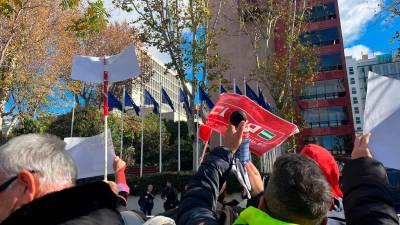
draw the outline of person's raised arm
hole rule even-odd
[[[177,225],[197,225],[203,223],[209,225],[217,225],[218,223],[215,211],[219,192],[222,186],[226,181],[229,174],[233,158],[233,154],[238,148],[242,140],[242,136],[245,122],[242,122],[237,129],[233,126],[229,126],[224,138],[224,147],[219,147],[209,153],[205,158],[189,185],[187,190],[183,196],[181,204],[179,208]]]
[[[127,204],[128,197],[130,190],[128,185],[127,185],[125,173],[126,165],[125,161],[124,161],[120,158],[117,155],[114,160],[113,166],[115,173],[115,181],[117,185],[118,190],[118,194],[123,201],[120,204],[126,206]]]
[[[346,220],[348,225],[359,225],[364,224],[373,225],[377,224],[394,225],[399,225],[398,218],[393,207],[393,204],[391,194],[388,188],[388,180],[386,171],[381,163],[373,159],[371,152],[368,147],[369,140],[372,135],[368,134],[366,135],[356,137],[352,154],[352,160],[344,167],[343,174],[343,184],[344,198],[343,202],[345,211]]]

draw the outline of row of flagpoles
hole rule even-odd
[[[121,100],[120,102],[111,92],[107,91],[107,100],[108,108],[113,109],[117,109],[121,111],[121,136],[120,155],[123,159],[123,153],[124,113],[127,107],[131,107],[135,112],[137,116],[141,116],[141,145],[140,168],[140,176],[143,176],[143,167],[144,119],[144,113],[139,113],[143,110],[133,100],[126,90],[124,85]],[[161,127],[162,119],[162,114],[160,105],[147,89],[146,90],[142,84],[142,91],[141,102],[142,108],[146,105],[153,105],[153,113],[159,115],[160,128],[159,153],[159,172],[162,172],[162,125]],[[270,111],[270,105],[266,102],[262,91],[258,85],[257,86],[258,96],[256,93],[248,84],[245,80],[244,83],[244,94],[264,108]],[[181,104],[178,107],[178,171],[181,171],[181,136],[180,123],[181,119],[180,116]],[[200,85],[198,88],[199,98],[201,102],[205,102],[208,108],[210,109],[214,108],[214,104],[209,96]],[[175,108],[171,99],[165,89],[160,84],[160,98],[162,103],[168,104],[172,111],[175,112]],[[190,106],[188,97],[181,87],[180,89],[179,98],[179,102],[184,104],[190,114],[193,114]],[[196,149],[195,156],[197,160],[199,157],[199,136],[198,132],[199,128],[199,110],[196,110],[196,127],[197,131],[196,136]],[[234,80],[233,85],[234,93],[244,95]],[[72,138],[73,132],[75,104],[72,110],[71,136]],[[219,90],[220,94],[228,92],[221,83]],[[220,145],[222,145],[222,138],[220,135]],[[195,168],[197,168],[199,164],[195,163]]]
[[[144,88],[143,82],[141,88],[142,92],[141,99],[142,110],[136,105],[124,89],[123,91],[122,104],[108,90],[108,86],[109,82],[116,82],[126,80],[140,75],[140,70],[134,46],[130,46],[117,55],[98,57],[74,55],[71,77],[74,80],[99,84],[103,84],[103,96],[104,102],[103,106],[104,124],[104,179],[107,180],[107,152],[108,113],[109,107],[114,108],[119,108],[122,112],[122,124],[123,122],[123,114],[126,106],[132,106],[137,114],[141,111],[142,132],[141,137],[141,145],[140,176],[143,176],[143,155],[144,133],[144,105],[153,105],[153,112],[160,115],[160,146],[159,169],[162,173],[162,132],[161,125],[162,119],[160,106],[151,94]],[[264,97],[260,88],[258,86],[258,96],[250,87],[244,79],[244,85],[245,95],[269,111],[270,107],[265,101]],[[212,109],[214,105],[207,93],[199,85],[198,91],[201,102],[206,102],[208,107]],[[160,101],[169,105],[174,112],[175,110],[171,100],[167,93],[160,83]],[[189,113],[193,114],[190,106],[188,96],[180,87],[179,104],[183,103]],[[199,108],[197,105],[197,133],[196,156],[196,169],[198,164],[199,114]],[[180,171],[180,117],[178,120],[178,171]],[[234,81],[233,89],[235,94],[241,94],[241,91]],[[71,131],[71,136],[73,136],[73,128],[75,107],[75,103],[72,114]],[[123,146],[123,125],[121,125],[121,157]],[[227,91],[220,85],[220,94]],[[180,111],[177,113],[180,115]]]

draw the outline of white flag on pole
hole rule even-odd
[[[104,65],[103,57],[96,57],[76,55],[73,57],[72,72],[71,76],[73,80],[77,80],[95,83],[103,83],[103,75],[104,71],[108,71],[110,75],[109,76],[109,82],[115,82],[125,80],[137,76],[141,73],[136,54],[134,46],[130,46],[125,49],[119,54],[111,56],[106,56],[106,65]]]
[[[372,151],[375,158],[383,163],[387,167],[396,169],[400,169],[400,121],[400,80],[394,79],[371,72],[368,73],[368,85],[364,117],[364,133],[370,133],[372,134],[369,146]]]
[[[79,137],[65,138],[64,141],[66,144],[66,149],[67,151],[73,159],[77,167],[78,173],[78,179],[84,178],[104,175],[104,133],[91,137]],[[113,146],[110,132],[108,132],[108,158],[113,160],[108,160],[108,174],[113,174],[113,162],[116,155]]]

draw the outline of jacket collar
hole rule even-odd
[[[88,214],[99,209],[106,208],[115,209],[118,205],[118,198],[112,191],[107,183],[100,181],[92,183],[78,186],[57,192],[51,193],[33,201],[25,205],[16,211],[0,224],[3,225],[11,225],[34,224],[46,225],[57,224]]]

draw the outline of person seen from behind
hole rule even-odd
[[[345,165],[343,169],[343,188],[344,198],[343,202],[347,225],[362,225],[366,224],[371,225],[399,225],[399,219],[395,211],[392,196],[389,190],[389,183],[386,171],[382,163],[374,159],[368,146],[371,134],[361,135],[356,137],[353,150],[351,156],[352,160]],[[374,150],[379,152],[379,149]]]
[[[29,224],[52,225],[82,225],[123,225],[122,219],[117,209],[119,202],[118,198],[107,183],[102,181],[76,186],[77,170],[72,158],[68,155],[65,149],[65,143],[57,137],[50,135],[26,134],[12,139],[0,147],[0,225],[20,225]]]
[[[330,186],[333,198],[332,201],[332,205],[328,213],[327,217],[327,225],[346,225],[343,204],[342,202],[343,196],[339,183],[339,178],[340,174],[338,165],[336,161],[330,152],[324,148],[318,145],[313,144],[309,144],[303,148],[300,152],[300,154],[309,157],[317,163]]]
[[[177,190],[173,187],[171,181],[167,181],[166,183],[166,187],[163,190],[161,194],[161,198],[165,201],[164,203],[164,207],[165,211],[176,208],[179,205],[178,194]]]
[[[273,172],[269,180],[266,190],[264,190],[264,184],[258,171],[251,162],[246,165],[252,189],[251,193],[252,197],[261,196],[258,207],[251,206],[242,211],[233,224],[241,224],[258,225],[262,224],[287,225],[293,224],[312,225],[326,224],[326,215],[331,205],[332,199],[330,188],[318,165],[312,160],[307,157],[297,154],[288,154],[278,158],[274,165]],[[226,221],[221,221],[221,218],[217,218],[216,211],[217,198],[222,186],[227,180],[233,160],[233,156],[241,143],[245,122],[241,122],[237,129],[231,124],[225,134],[224,147],[219,147],[210,152],[205,158],[198,171],[192,180],[179,208],[178,219],[178,225],[194,225],[205,224],[210,225],[225,224]]]

